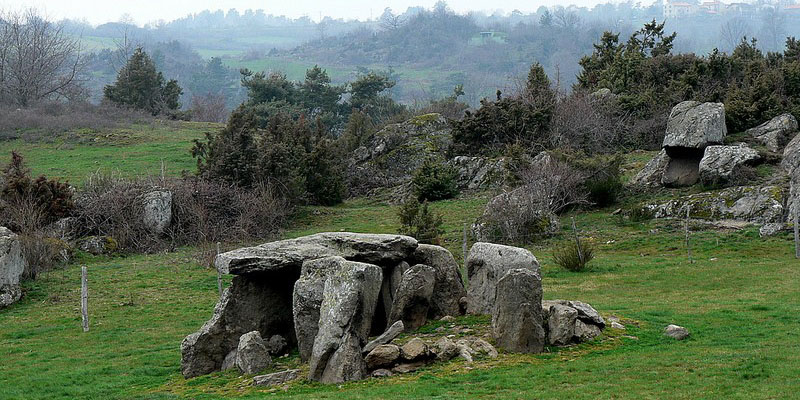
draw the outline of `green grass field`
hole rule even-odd
[[[220,130],[222,125],[207,123],[160,121],[156,120],[151,123],[134,125],[126,128],[113,128],[98,130],[81,130],[64,133],[45,142],[20,139],[9,141],[0,141],[0,165],[7,165],[12,150],[21,153],[34,174],[38,175],[42,174],[78,185],[82,183],[88,175],[97,171],[114,172],[129,177],[144,175],[157,175],[161,173],[162,161],[168,176],[179,176],[183,170],[192,172],[196,169],[195,162],[190,153],[194,140],[203,138],[205,132]]]
[[[552,263],[552,250],[569,238],[569,215],[562,218],[561,235],[529,246],[542,264],[545,299],[578,299],[594,305],[603,315],[623,317],[627,331],[608,330],[592,343],[531,355],[502,354],[497,360],[478,360],[470,367],[459,361],[431,366],[413,374],[338,385],[323,385],[300,381],[278,389],[249,387],[250,379],[228,371],[185,381],[180,374],[180,341],[210,318],[217,296],[216,273],[199,265],[194,248],[183,248],[173,253],[104,257],[79,256],[71,265],[26,283],[24,300],[0,312],[0,399],[221,399],[225,398],[350,399],[793,399],[800,393],[800,261],[796,260],[789,234],[761,240],[755,227],[738,231],[692,229],[693,264],[687,260],[682,223],[675,221],[623,222],[608,209],[574,215],[581,232],[595,244],[597,257],[590,272],[566,272]],[[208,124],[160,123],[130,128],[111,136],[87,134],[92,140],[49,143],[0,142],[4,158],[11,148],[22,149],[34,170],[73,181],[99,168],[135,175],[159,170],[163,158],[171,174],[194,167],[188,152],[192,139],[217,126]],[[294,223],[282,236],[293,237],[324,231],[396,232],[396,206],[358,198],[335,207],[303,207]],[[478,216],[489,198],[488,193],[435,203],[431,207],[444,215],[444,243],[460,261],[462,228]],[[89,267],[91,331],[83,333],[79,324],[80,264]],[[669,322],[685,326],[693,335],[681,343],[663,337],[661,331]],[[487,318],[463,317],[457,323],[486,330]],[[279,366],[295,366],[297,358],[279,359]],[[640,162],[644,155],[635,155],[631,161]],[[422,329],[430,333],[436,322]]]

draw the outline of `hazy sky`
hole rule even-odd
[[[436,0],[283,0],[121,0],[0,0],[0,9],[18,9],[32,6],[44,11],[49,18],[56,19],[64,18],[85,19],[94,24],[112,21],[118,21],[123,14],[129,14],[140,24],[160,20],[170,20],[207,9],[224,9],[236,8],[242,11],[249,8],[256,9],[264,9],[267,14],[284,15],[295,17],[306,15],[315,20],[321,15],[328,15],[337,18],[357,18],[364,19],[380,15],[385,7],[390,7],[396,11],[403,11],[410,6],[432,7]],[[541,5],[565,4],[565,0],[498,0],[494,1],[468,0],[451,0],[446,1],[452,9],[460,12],[473,10],[492,11],[498,9],[509,11],[516,9],[526,12],[534,11]],[[595,4],[598,0],[569,0],[569,3],[580,5]]]

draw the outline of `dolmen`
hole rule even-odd
[[[335,232],[273,242],[220,254],[214,262],[220,273],[233,275],[232,283],[224,292],[216,306],[212,317],[196,332],[186,337],[181,345],[181,370],[184,377],[190,378],[222,370],[228,360],[237,360],[236,353],[243,335],[258,332],[262,338],[283,338],[288,346],[298,348],[302,360],[310,364],[309,379],[326,383],[334,383],[367,378],[367,365],[361,352],[370,336],[379,335],[401,320],[406,330],[416,329],[428,320],[464,314],[467,296],[457,262],[449,251],[441,247],[421,244],[409,236],[386,234],[364,234]]]

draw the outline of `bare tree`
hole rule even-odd
[[[573,11],[567,9],[563,7],[559,6],[553,11],[552,15],[554,20],[554,24],[559,27],[566,29],[577,29],[582,22],[581,18]]]
[[[725,51],[733,51],[743,38],[750,35],[750,28],[746,21],[743,18],[737,17],[729,20],[721,26],[720,33],[720,37],[725,46]]]
[[[80,40],[65,33],[62,25],[51,23],[32,9],[19,13],[11,13],[0,16],[0,101],[14,104],[18,106],[25,107],[44,100],[63,99],[72,99],[84,94],[79,77],[84,65],[81,53]]]
[[[209,93],[200,97],[196,95],[192,97],[192,103],[191,107],[192,115],[192,119],[196,121],[209,122],[224,122],[227,117],[228,113],[226,109],[225,95]]]
[[[404,23],[405,19],[402,15],[398,15],[394,13],[392,9],[387,7],[384,11],[380,18],[380,26],[383,30],[388,31],[394,31],[400,28]]]
[[[784,40],[786,35],[786,15],[776,8],[767,7],[761,12],[762,18],[761,37],[764,37],[766,42],[769,46],[769,50],[778,51],[782,49]]]

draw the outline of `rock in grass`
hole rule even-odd
[[[471,346],[474,351],[478,353],[484,354],[490,358],[495,358],[499,356],[499,354],[495,347],[486,341],[482,339],[474,339]]]
[[[254,374],[268,368],[272,365],[272,360],[261,336],[258,331],[252,331],[241,336],[237,349],[235,364],[243,374]]]
[[[384,369],[378,369],[374,371],[373,371],[371,375],[374,378],[380,378],[389,377],[393,376],[393,374],[390,370]]]
[[[578,312],[574,308],[564,305],[556,304],[551,306],[548,321],[548,340],[551,345],[565,345],[571,342],[575,333],[575,328]]]
[[[376,347],[364,358],[368,369],[372,370],[377,368],[391,366],[401,357],[401,350],[398,346],[391,344],[387,344],[383,345],[380,345]]]
[[[446,361],[450,360],[459,355],[459,349],[453,341],[446,337],[443,337],[436,341],[432,349],[433,353],[435,354],[438,361]]]
[[[299,369],[293,369],[265,375],[257,376],[253,378],[253,385],[260,386],[271,386],[283,384],[296,379],[299,377],[300,371]]]
[[[585,323],[579,319],[575,323],[575,332],[574,336],[577,342],[581,343],[591,341],[602,333],[600,328],[596,325],[589,323]]]
[[[428,358],[429,354],[429,348],[421,339],[417,338],[413,338],[408,342],[401,347],[401,352],[403,360],[412,361],[416,361],[422,359]]]
[[[664,331],[664,335],[677,340],[684,340],[690,336],[689,330],[685,328],[674,324],[671,324],[666,327]]]
[[[385,332],[375,339],[367,344],[362,350],[365,353],[369,353],[378,346],[389,343],[402,333],[404,330],[404,325],[402,321],[397,321],[388,328]]]

